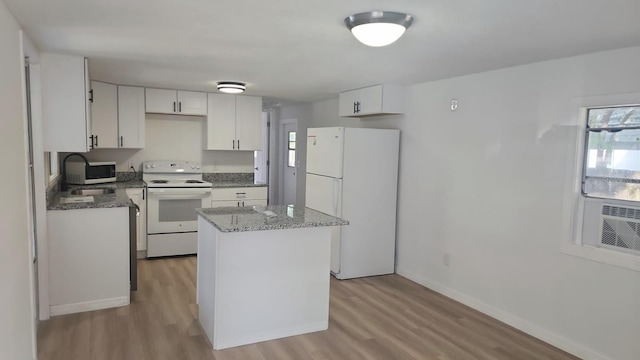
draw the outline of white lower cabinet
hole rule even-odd
[[[53,316],[129,305],[130,300],[130,288],[129,265],[130,261],[129,224],[129,207],[117,207],[115,208],[97,208],[47,211],[50,313]]]
[[[135,188],[126,189],[126,192],[129,197],[135,204],[139,206],[140,210],[139,216],[137,218],[136,228],[137,230],[137,251],[146,251],[147,247],[146,215],[146,189]]]
[[[235,207],[258,206],[267,206],[267,197],[268,187],[242,187],[240,188],[216,188],[212,189],[212,207]]]

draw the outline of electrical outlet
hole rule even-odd
[[[450,254],[446,253],[445,253],[443,258],[443,262],[446,267],[449,267],[450,263]]]
[[[131,161],[129,161],[128,164],[128,169],[134,168],[135,170],[134,163]]]

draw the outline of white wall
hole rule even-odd
[[[254,172],[254,156],[252,151],[203,151],[206,132],[206,118],[202,117],[155,114],[147,114],[145,123],[146,139],[145,148],[140,150],[130,149],[95,149],[86,154],[87,158],[94,161],[117,161],[117,171],[128,171],[128,161],[133,161],[137,171],[141,171],[140,162],[148,160],[186,160],[197,161],[201,163],[205,172]]]
[[[26,141],[23,105],[21,55],[19,39],[19,26],[2,1],[0,1],[0,66],[0,107],[0,162],[6,170],[2,179],[0,190],[0,237],[0,359],[34,359],[35,355],[32,350],[33,337],[32,330],[34,315],[31,308],[29,230],[28,224],[27,191],[28,180],[26,174]]]
[[[571,210],[563,210],[565,195],[574,165],[577,124],[573,122],[571,103],[572,98],[597,95],[640,92],[640,47],[636,47],[528,65],[416,85],[409,88],[409,105],[405,115],[374,120],[343,120],[337,117],[337,99],[313,104],[312,126],[334,126],[342,123],[348,126],[393,127],[401,129],[401,142],[397,244],[397,273],[464,302],[583,357],[628,360],[640,360],[640,273],[560,253]],[[459,99],[457,112],[450,111],[451,98]],[[450,254],[450,266],[443,265],[444,253]]]

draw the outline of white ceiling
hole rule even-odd
[[[248,86],[247,94],[260,95],[284,103],[322,100],[336,97],[339,91],[380,83],[412,84],[544,60],[624,47],[640,45],[640,0],[411,0],[389,1],[363,0],[271,0],[3,0],[40,50],[81,55],[89,58],[92,79],[124,84],[193,90],[214,91],[216,82],[222,80],[245,81]],[[357,42],[343,24],[344,18],[352,14],[376,9],[409,13],[415,17],[413,25],[398,42],[383,48],[369,48]]]

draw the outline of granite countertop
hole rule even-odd
[[[69,189],[82,188],[115,188],[114,194],[92,195],[92,198],[86,198],[87,202],[68,202],[68,199],[81,200],[82,195],[70,195],[69,192],[56,192],[54,187],[47,191],[47,210],[67,210],[91,208],[101,208],[124,207],[130,206],[131,203],[126,193],[126,189],[133,188],[145,188],[146,184],[142,179],[142,173],[122,172],[117,172],[118,182],[92,185],[69,185]],[[262,183],[255,183],[253,173],[203,173],[203,179],[212,183],[212,188],[255,187],[266,187],[269,185]]]
[[[204,218],[221,232],[239,232],[282,229],[312,227],[334,226],[349,225],[348,221],[335,217],[307,208],[302,208],[284,205],[273,205],[271,206],[257,206],[240,208],[236,207],[206,208],[197,210],[198,214]]]
[[[73,210],[78,209],[101,208],[127,207],[132,204],[126,192],[127,188],[145,188],[145,183],[141,180],[136,179],[131,181],[110,183],[91,185],[69,185],[69,191],[56,193],[51,199],[47,206],[47,210]],[[70,191],[79,188],[112,188],[116,191],[112,194],[94,195],[87,196],[81,195],[69,195]],[[70,199],[74,199],[81,200],[81,197],[89,201],[83,202],[64,202]]]
[[[265,187],[269,185],[263,183],[254,183],[254,173],[203,173],[203,180],[207,181],[212,183],[212,188],[244,187]]]
[[[223,188],[244,187],[267,187],[268,185],[264,183],[245,182],[231,181],[212,181],[212,188]]]

